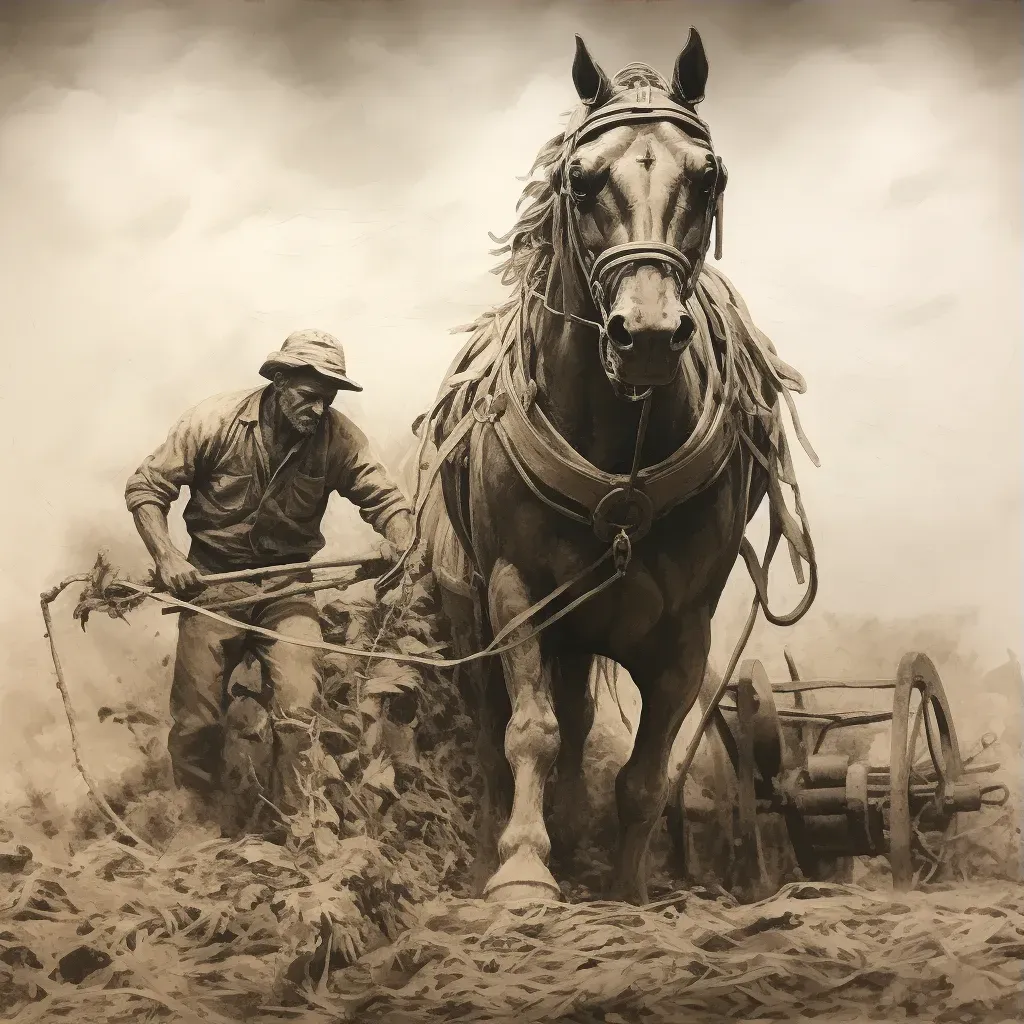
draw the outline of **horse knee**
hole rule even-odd
[[[549,703],[531,703],[527,705],[516,707],[506,728],[505,737],[505,751],[507,759],[515,771],[527,763],[535,764],[540,775],[546,775],[557,755],[560,747],[560,735],[558,721]]]

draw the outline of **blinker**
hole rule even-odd
[[[715,159],[718,166],[718,178],[714,217],[715,225],[715,247],[714,256],[715,260],[721,260],[723,255],[724,215],[724,193],[728,180],[728,171],[721,157],[716,155]]]

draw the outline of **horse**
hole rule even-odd
[[[510,299],[469,326],[470,338],[449,368],[431,410],[416,420],[422,458],[418,465],[417,523],[450,622],[456,656],[467,658],[460,684],[476,715],[485,792],[480,811],[477,879],[488,900],[562,897],[551,867],[568,870],[590,812],[582,766],[584,746],[594,718],[593,669],[597,658],[629,671],[643,702],[631,755],[616,777],[617,844],[609,895],[635,904],[647,903],[647,850],[668,798],[667,764],[674,740],[706,677],[713,615],[732,568],[742,553],[770,621],[796,621],[770,613],[766,596],[768,563],[781,537],[788,542],[798,580],[808,563],[811,581],[795,616],[805,612],[817,587],[813,553],[781,414],[781,397],[813,462],[790,392],[803,393],[803,378],[781,360],[726,277],[705,265],[714,226],[719,258],[727,171],[696,108],[703,99],[709,68],[701,37],[692,27],[669,80],[646,64],[632,64],[610,78],[577,35],[571,76],[580,101],[565,129],[539,151],[514,229],[496,241],[503,283],[515,289]],[[745,527],[768,495],[772,530],[762,563],[745,538]],[[783,483],[796,494],[797,518],[785,506]]]

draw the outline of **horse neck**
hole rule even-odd
[[[562,316],[555,315],[541,308],[533,320],[531,350],[538,405],[565,440],[593,465],[609,473],[628,473],[633,461],[642,402],[629,401],[616,394],[602,367],[596,329]],[[649,423],[642,451],[641,465],[651,465],[664,459],[683,444],[696,423],[696,411],[680,374],[674,383],[654,389]],[[597,314],[593,308],[567,309],[562,303],[574,304],[560,287],[554,287],[549,297],[551,309],[570,311],[593,321]]]

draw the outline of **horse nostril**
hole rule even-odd
[[[633,344],[633,337],[625,325],[624,316],[617,314],[612,316],[609,320],[607,329],[608,337],[616,347],[621,350],[629,350]]]
[[[689,314],[684,313],[681,317],[679,324],[673,333],[670,342],[670,347],[674,350],[682,350],[690,340],[694,332],[696,324]]]

